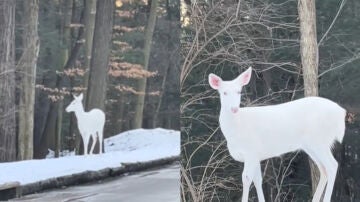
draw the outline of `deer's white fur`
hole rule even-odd
[[[91,136],[93,141],[90,151],[90,154],[93,154],[93,150],[95,146],[98,137],[99,143],[100,153],[102,153],[103,135],[103,130],[105,122],[105,115],[103,111],[99,109],[93,109],[89,112],[85,112],[82,102],[83,98],[83,93],[78,96],[73,95],[74,99],[66,108],[66,112],[74,112],[77,119],[78,127],[83,141],[84,149],[84,154],[87,155],[88,153],[88,145]]]
[[[227,145],[230,155],[236,160],[244,163],[244,170],[242,175],[243,191],[242,202],[247,202],[250,184],[253,182],[260,202],[265,202],[262,187],[262,175],[260,161],[298,150],[302,150],[307,153],[316,164],[320,171],[320,179],[312,201],[319,202],[325,189],[324,201],[330,202],[337,171],[338,164],[332,154],[331,148],[336,140],[341,143],[345,132],[345,121],[346,111],[337,104],[327,99],[319,97],[309,97],[282,104],[268,106],[239,108],[241,97],[241,93],[242,87],[248,83],[250,79],[252,70],[250,66],[248,70],[239,75],[236,79],[229,81],[224,81],[219,77],[214,74],[209,74],[209,80],[210,86],[218,91],[220,95],[221,107],[219,121],[221,129],[227,141]]]

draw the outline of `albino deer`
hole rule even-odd
[[[337,104],[327,99],[318,97],[308,97],[282,104],[268,106],[240,108],[241,94],[242,87],[248,84],[250,80],[252,71],[251,67],[234,79],[230,81],[224,81],[219,77],[214,74],[209,74],[209,82],[211,87],[219,92],[220,96],[221,107],[219,119],[220,127],[227,141],[227,145],[230,155],[236,160],[244,163],[244,169],[242,175],[243,191],[242,202],[247,202],[251,183],[253,182],[256,189],[258,198],[260,202],[265,202],[262,186],[262,175],[260,161],[298,150],[302,150],[307,153],[316,164],[320,171],[320,179],[312,201],[319,202],[325,189],[324,201],[330,202],[337,171],[338,164],[332,154],[331,149],[335,141],[342,142],[345,130],[345,119],[346,111]]]
[[[89,112],[85,112],[82,102],[83,98],[83,93],[78,96],[73,95],[74,99],[66,108],[66,112],[74,112],[77,119],[78,125],[79,130],[83,141],[84,149],[84,154],[87,155],[89,141],[91,136],[93,141],[90,151],[90,154],[93,154],[93,150],[95,146],[97,138],[98,136],[99,141],[100,155],[102,152],[103,134],[103,130],[105,122],[105,115],[103,111],[99,109],[93,109]]]

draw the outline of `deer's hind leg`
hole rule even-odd
[[[330,202],[333,188],[336,176],[337,168],[337,163],[332,154],[330,148],[326,148],[322,147],[323,148],[317,148],[316,152],[310,149],[306,149],[305,151],[311,158],[314,161],[318,168],[320,172],[320,179],[313,197],[312,202],[320,202],[320,201],[325,189],[324,200],[324,202]],[[325,188],[326,186],[326,191]]]
[[[99,154],[102,154],[103,150],[103,132],[102,131],[98,131],[97,133],[99,140]]]
[[[324,196],[324,202],[330,202],[333,190],[334,185],[335,183],[338,166],[338,163],[334,157],[330,148],[328,148],[326,152],[325,150],[322,154],[321,159],[323,163],[325,168],[325,172],[328,180],[327,185]]]
[[[93,154],[93,151],[96,144],[97,138],[96,139],[96,134],[92,135],[91,136],[93,141],[92,144],[90,152],[90,154]],[[90,137],[89,138],[90,140]]]

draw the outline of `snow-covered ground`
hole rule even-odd
[[[141,162],[176,156],[180,155],[180,132],[177,131],[158,128],[156,129],[138,129],[124,132],[104,140],[105,153],[100,155],[99,154],[86,156],[76,156],[72,155],[59,158],[50,158],[39,160],[31,160],[7,163],[0,163],[0,184],[8,182],[17,181],[21,183],[22,185],[47,179],[81,172],[89,170],[94,171],[106,168],[119,167],[123,163]]]

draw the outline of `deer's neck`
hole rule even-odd
[[[83,119],[81,118],[85,115],[85,111],[83,105],[81,105],[75,112],[75,116],[77,117],[78,121],[81,120]]]
[[[219,119],[220,127],[223,132],[224,135],[227,139],[227,137],[239,132],[238,128],[239,126],[239,122],[240,110],[236,113],[231,112],[229,109],[227,109],[221,108],[220,113]]]
[[[236,117],[238,117],[240,113],[241,109],[241,108],[238,109],[240,110],[236,113],[231,112],[229,109],[221,107],[220,112],[220,117],[224,118],[233,119]]]

